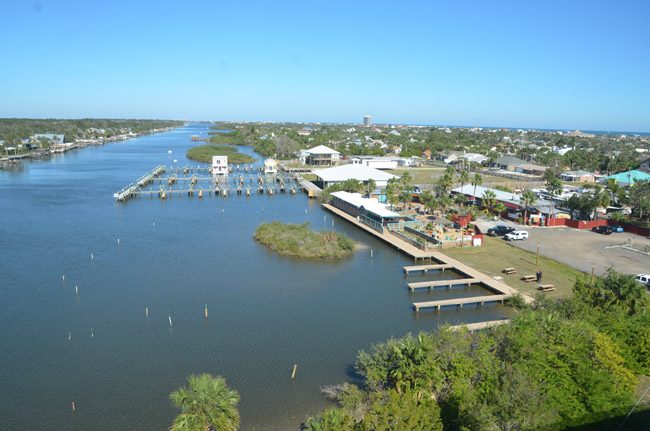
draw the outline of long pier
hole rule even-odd
[[[429,271],[437,270],[442,271],[454,268],[452,264],[429,264],[431,265],[403,266],[404,273],[408,274],[412,272],[422,272],[426,273]]]
[[[510,319],[503,319],[499,320],[494,320],[481,322],[471,323],[469,324],[455,325],[448,328],[453,331],[457,331],[463,329],[465,329],[471,332],[478,330],[486,329],[510,323]]]
[[[483,306],[485,303],[498,302],[502,303],[511,295],[505,294],[501,294],[497,295],[491,295],[472,297],[459,298],[422,302],[415,302],[412,304],[415,311],[417,312],[422,308],[435,308],[437,311],[446,306],[457,306],[461,308],[465,305],[474,305],[474,304]]]
[[[481,281],[476,278],[463,278],[461,279],[439,280],[407,283],[407,285],[410,291],[423,288],[430,289],[438,287],[446,287],[450,288],[455,285],[467,285],[468,287],[472,284],[478,283]]]

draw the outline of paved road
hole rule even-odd
[[[590,231],[567,228],[538,228],[519,225],[509,222],[483,222],[479,221],[478,225],[483,231],[492,226],[499,224],[509,225],[529,232],[529,239],[524,241],[514,241],[513,245],[529,251],[536,252],[538,242],[540,246],[540,254],[571,266],[584,272],[590,273],[593,265],[597,274],[602,274],[611,267],[620,272],[629,274],[650,273],[650,256],[618,247],[609,248],[610,245],[619,246],[631,241],[633,248],[640,250],[650,247],[650,239],[627,233],[616,233],[609,235],[601,235]]]

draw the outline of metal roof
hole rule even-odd
[[[387,181],[392,178],[398,178],[396,176],[368,166],[359,164],[347,164],[330,168],[313,170],[313,173],[325,182],[339,182],[351,179],[364,182],[371,179],[375,181]]]
[[[379,203],[376,199],[363,197],[360,193],[351,193],[344,191],[330,193],[331,195],[348,203],[358,208],[362,207],[367,211],[377,215],[383,218],[397,218],[402,217],[398,213],[388,210],[384,204]]]

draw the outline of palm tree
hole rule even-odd
[[[181,413],[175,418],[169,431],[236,431],[239,426],[239,414],[237,407],[239,400],[238,392],[229,388],[222,377],[205,373],[200,375],[189,375],[187,387],[182,387],[171,393],[170,397],[173,404],[181,409]]]
[[[597,208],[600,207],[607,207],[611,202],[609,193],[604,190],[599,186],[596,186],[593,193],[592,201],[591,205],[594,211],[594,220],[597,219],[597,213],[598,215]]]
[[[471,184],[474,188],[474,193],[473,191],[474,197],[476,197],[476,190],[477,186],[481,186],[483,183],[482,175],[479,173],[475,173],[471,181]]]
[[[551,218],[553,218],[554,214],[555,202],[554,198],[560,194],[563,190],[561,182],[556,178],[551,178],[547,183],[547,190],[551,198]]]
[[[482,196],[482,201],[483,207],[487,209],[491,212],[496,202],[496,194],[491,190],[485,190]]]
[[[528,218],[528,208],[532,205],[537,201],[537,197],[532,191],[528,190],[527,190],[522,193],[521,200],[524,206],[525,206],[524,217],[524,223],[526,223]]]
[[[376,189],[376,181],[373,179],[369,179],[366,184],[366,190],[369,197],[373,191],[374,192]]]
[[[469,174],[466,170],[462,170],[459,174],[459,180],[461,184],[461,193],[463,193],[463,190],[464,184],[468,183],[470,178],[469,175]]]

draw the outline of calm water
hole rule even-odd
[[[187,374],[205,372],[222,375],[241,395],[242,430],[296,430],[304,419],[327,405],[318,388],[354,378],[352,368],[358,351],[389,338],[429,329],[445,322],[469,322],[498,318],[505,312],[501,306],[415,314],[409,309],[412,301],[485,293],[477,288],[408,293],[401,267],[411,262],[401,254],[335,218],[334,228],[354,238],[363,247],[352,258],[338,263],[304,262],[278,257],[254,242],[253,231],[263,221],[310,222],[314,228],[331,228],[332,217],[304,195],[268,195],[169,199],[137,198],[125,204],[114,204],[112,194],[155,166],[177,160],[182,167],[192,134],[207,134],[205,126],[196,125],[170,132],[70,153],[48,161],[26,164],[21,172],[0,172],[0,264],[3,272],[0,287],[0,429],[97,430],[166,430],[176,412],[167,395],[186,381]],[[408,277],[414,281],[456,276],[450,272]],[[293,363],[299,364],[296,380],[289,380]],[[209,307],[209,319],[203,319],[204,303]],[[70,411],[73,399],[78,410]]]

